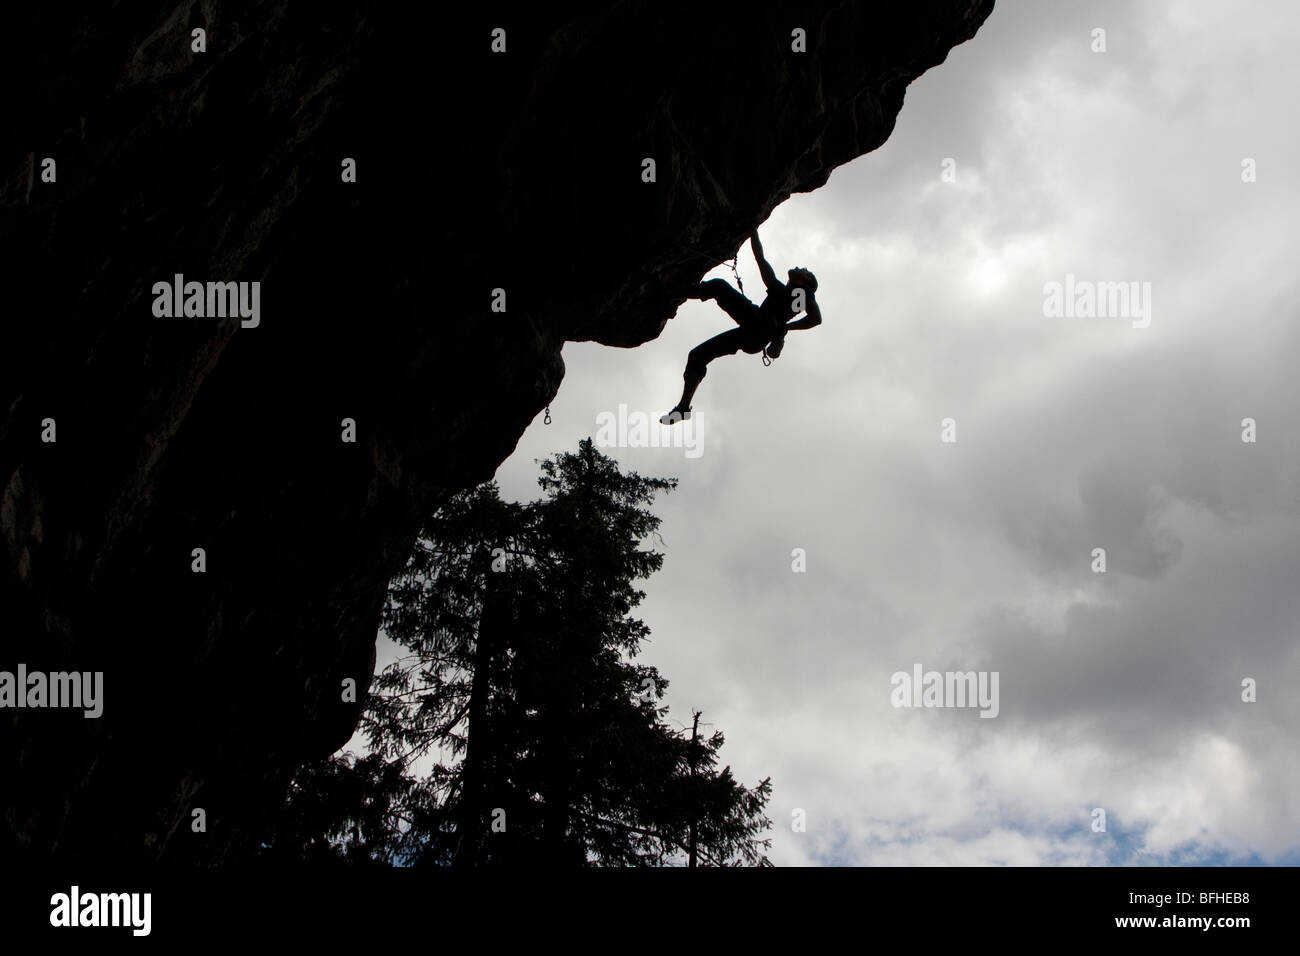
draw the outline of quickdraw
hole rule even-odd
[[[548,405],[545,410],[544,424],[547,425],[551,424],[552,419],[550,414],[549,405]]]
[[[738,252],[729,265],[732,271],[739,291],[743,294],[743,284],[738,272]]]

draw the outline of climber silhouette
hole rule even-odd
[[[663,424],[673,424],[691,417],[691,399],[706,374],[706,366],[716,358],[743,350],[749,354],[763,353],[766,359],[775,359],[782,353],[786,333],[791,330],[811,329],[822,322],[815,296],[818,282],[811,272],[801,267],[788,269],[788,283],[781,283],[765,257],[756,231],[750,238],[751,247],[768,293],[761,306],[754,303],[722,279],[714,279],[698,284],[690,297],[703,300],[712,298],[740,326],[709,339],[690,351],[684,374],[684,389],[678,405],[659,420]],[[791,320],[801,312],[806,312],[805,319]]]

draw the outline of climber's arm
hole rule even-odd
[[[815,300],[810,300],[807,306],[804,318],[789,322],[786,326],[787,330],[804,330],[813,328],[821,324],[822,318],[819,307]]]
[[[769,291],[780,284],[773,269],[765,259],[757,231],[751,235],[751,248],[764,283]]]

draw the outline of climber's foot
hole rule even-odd
[[[683,410],[679,408],[676,408],[660,418],[660,423],[666,425],[671,425],[684,420],[689,420],[691,417],[691,408]]]

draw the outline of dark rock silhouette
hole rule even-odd
[[[631,347],[653,340],[709,267],[725,259],[789,194],[822,186],[833,168],[885,142],[909,83],[979,29],[993,0],[921,0],[900,6],[836,2],[752,4],[715,24],[687,3],[538,3],[508,17],[462,5],[423,8],[265,0],[227,7],[161,0],[141,5],[16,14],[7,39],[24,44],[0,155],[0,252],[7,309],[0,365],[0,530],[7,562],[0,572],[0,669],[104,671],[104,712],[0,709],[0,854],[117,861],[222,861],[242,854],[298,762],[333,752],[351,736],[360,705],[340,700],[345,678],[367,688],[385,582],[403,563],[423,517],[453,492],[489,478],[560,385],[565,340]],[[179,273],[203,281],[261,281],[261,324],[243,329],[237,319],[154,318],[151,287]],[[490,52],[492,28],[506,28],[507,53]],[[57,182],[41,182],[41,160],[57,159]],[[207,52],[191,52],[192,28],[207,30]],[[791,52],[793,28],[807,30],[807,53]],[[356,419],[356,443],[340,441],[342,418]],[[356,159],[357,182],[340,182],[343,158]],[[207,572],[191,572],[191,550],[206,549]],[[191,832],[191,809],[206,810],[207,832]],[[57,443],[40,441],[44,419],[57,421]],[[657,182],[641,181],[644,157],[656,159]],[[491,310],[496,288],[506,290],[506,312]]]

